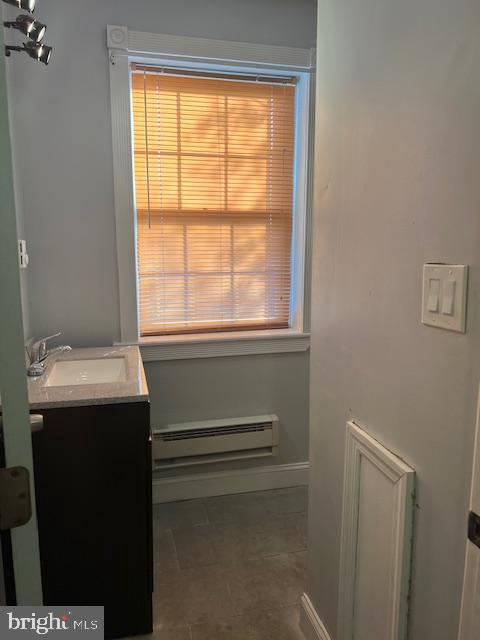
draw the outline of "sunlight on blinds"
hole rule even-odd
[[[242,80],[168,75],[134,67],[132,71],[132,90],[135,191],[137,223],[140,332],[142,336],[176,333],[287,327],[289,321],[293,182],[295,89],[292,84],[268,83]]]

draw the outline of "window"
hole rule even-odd
[[[285,328],[289,326],[292,275],[291,266],[295,123],[295,78],[224,75],[184,71],[132,64],[131,72],[135,201],[136,208],[139,329],[141,336],[255,329]]]
[[[309,348],[308,319],[308,276],[310,260],[311,182],[308,159],[311,152],[313,100],[310,89],[314,50],[133,31],[124,26],[107,25],[107,35],[111,104],[114,192],[119,304],[119,344],[138,344],[145,361],[303,351]]]

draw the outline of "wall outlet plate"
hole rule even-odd
[[[426,263],[423,268],[422,324],[462,333],[466,332],[466,313],[468,270],[468,265],[457,265]]]

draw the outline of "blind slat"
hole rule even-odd
[[[135,192],[137,223],[140,335],[158,335],[175,333],[288,327],[291,279],[290,268],[293,184],[295,87],[290,83],[262,83],[247,78],[224,80],[210,76],[176,76],[132,66],[132,97]]]

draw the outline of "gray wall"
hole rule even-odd
[[[146,364],[146,372],[150,389],[155,390],[152,398],[151,417],[153,425],[186,421],[269,413],[275,413],[281,418],[281,443],[278,457],[248,462],[229,463],[228,468],[288,463],[308,460],[308,359],[305,353],[265,355],[203,359]],[[200,466],[186,470],[204,472],[207,468]],[[224,468],[225,465],[208,466],[208,471]]]
[[[310,575],[308,588],[318,612],[335,639],[345,426],[351,417],[417,469],[418,482],[410,640],[452,640],[457,634],[466,533],[466,520],[476,397],[480,372],[480,326],[478,314],[480,274],[480,130],[479,126],[480,4],[475,0],[318,0],[317,130],[311,373],[311,422]],[[427,261],[471,264],[467,335],[461,335],[420,325],[422,264]]]
[[[315,0],[143,0],[134,2],[114,0],[39,0],[36,14],[48,27],[46,41],[55,47],[50,67],[36,64],[25,56],[17,56],[10,61],[14,74],[12,96],[15,112],[14,142],[20,175],[27,238],[30,252],[29,287],[32,332],[38,337],[63,329],[65,341],[75,346],[104,345],[119,339],[118,283],[116,265],[109,85],[106,49],[106,24],[119,24],[137,30],[310,48],[315,45]],[[277,410],[285,430],[286,454],[283,461],[307,460],[307,440],[308,354],[287,354],[151,364],[147,367],[154,423],[182,420],[185,416],[210,418]]]
[[[16,121],[16,115],[11,101],[12,93],[11,89],[12,83],[12,68],[8,64],[6,68],[7,72],[6,77],[9,108],[10,131],[12,142],[12,164],[14,173],[13,177],[14,183],[15,206],[17,222],[17,229],[18,239],[25,239],[26,235],[26,229],[23,205],[23,195],[21,185],[19,166],[15,143]],[[24,335],[26,339],[31,335],[30,307],[29,298],[28,277],[29,273],[28,269],[20,268],[20,279]]]
[[[17,221],[17,233],[19,238],[25,239],[25,229],[23,209],[23,198],[20,183],[20,176],[15,142],[16,136],[16,123],[14,106],[12,102],[13,79],[14,79],[12,66],[7,59],[6,64],[6,79],[7,97],[9,112],[10,135],[12,142],[12,162],[14,173],[14,185],[15,205]],[[21,268],[20,273],[24,336],[29,336],[31,331],[29,310],[28,287],[28,275],[27,270]],[[10,8],[5,5],[0,5],[0,17],[5,20],[10,19]],[[7,33],[7,42],[9,42],[9,33]]]

